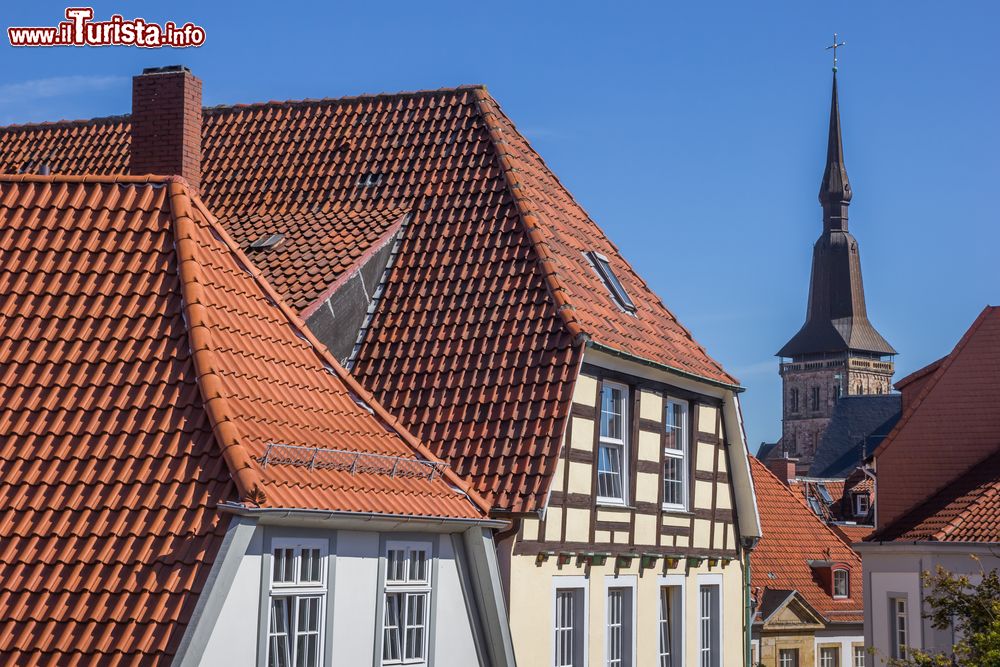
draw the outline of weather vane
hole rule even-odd
[[[826,50],[833,50],[833,68],[832,70],[835,74],[838,70],[837,63],[837,48],[841,47],[846,45],[846,41],[838,43],[838,34],[834,32],[834,37],[833,44],[826,47]]]

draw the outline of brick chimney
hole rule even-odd
[[[766,462],[766,465],[777,478],[787,485],[797,476],[796,471],[796,465],[799,459],[786,457],[772,459]]]
[[[202,83],[187,67],[176,65],[158,68],[145,68],[141,75],[133,77],[133,85],[129,171],[133,175],[151,174],[183,176],[195,191],[200,189],[201,171]]]

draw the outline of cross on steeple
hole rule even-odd
[[[837,48],[841,47],[846,45],[846,41],[838,43],[838,34],[834,32],[833,44],[826,47],[826,50],[833,50],[833,72],[838,72],[837,63]]]

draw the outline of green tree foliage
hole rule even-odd
[[[985,572],[980,564],[982,579],[979,584],[973,586],[968,576],[952,574],[939,565],[934,573],[924,572],[922,576],[926,587],[931,591],[926,600],[930,610],[924,617],[930,619],[933,627],[942,630],[955,626],[957,641],[951,653],[937,654],[911,649],[906,659],[889,661],[893,667],[1000,667],[1000,577],[997,570]]]

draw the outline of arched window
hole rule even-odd
[[[836,599],[847,598],[849,595],[849,570],[841,568],[841,569],[833,569],[833,597]]]

